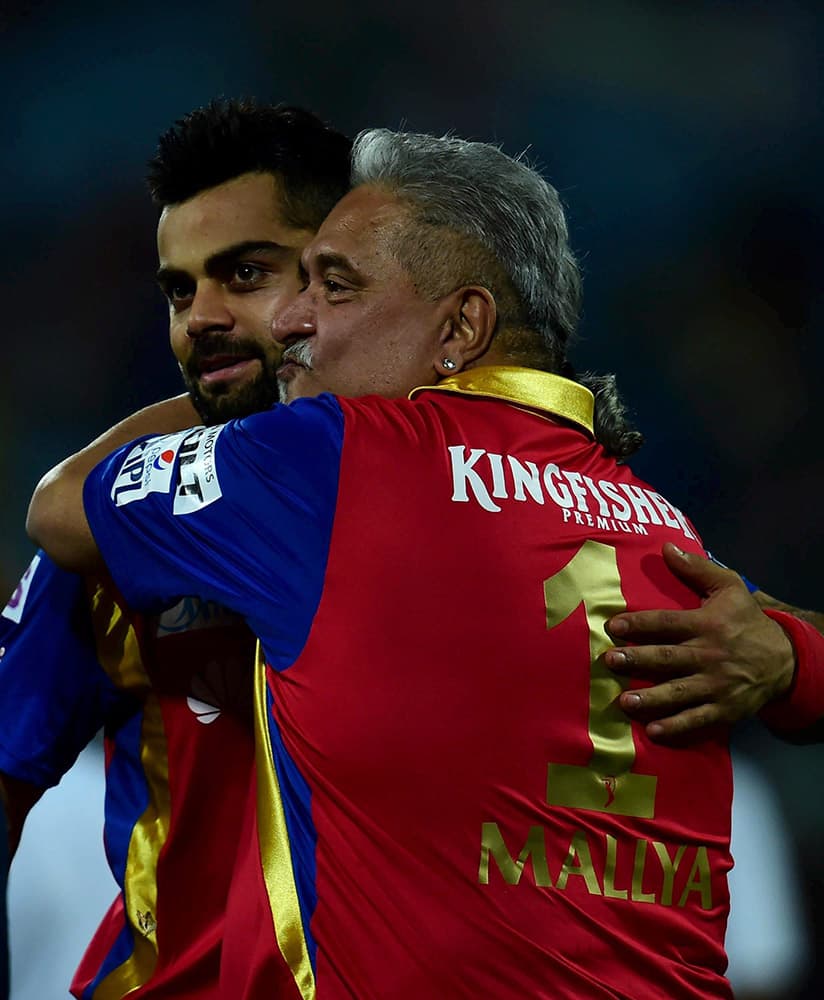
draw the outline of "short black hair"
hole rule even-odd
[[[308,111],[294,106],[258,104],[254,99],[229,99],[220,98],[187,114],[160,136],[156,155],[149,161],[146,179],[154,202],[160,208],[181,203],[201,192],[247,173],[258,172],[276,174],[283,184],[286,222],[295,227],[317,229],[334,205],[349,190],[351,140]]]

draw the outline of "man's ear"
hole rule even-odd
[[[446,312],[439,344],[440,354],[435,360],[435,368],[442,376],[456,373],[485,355],[490,347],[497,323],[497,309],[494,297],[486,287],[473,285],[460,287],[444,297],[443,303]]]

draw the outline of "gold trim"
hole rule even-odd
[[[88,580],[87,588],[97,650],[98,659],[105,672],[119,689],[132,692],[148,689],[151,685],[143,663],[138,637],[131,620],[114,598],[109,588]]]
[[[275,935],[282,955],[292,973],[303,1000],[315,1000],[316,992],[315,980],[303,927],[291,855],[291,850],[282,799],[275,769],[271,741],[269,733],[266,691],[266,666],[259,640],[256,649],[254,694],[255,734],[255,753],[257,777],[257,811],[259,843],[263,875],[269,899]]]
[[[159,855],[167,839],[170,819],[170,802],[167,749],[161,709],[155,695],[150,695],[145,701],[141,737],[141,761],[149,789],[149,804],[133,828],[129,843],[124,881],[125,913],[133,938],[133,952],[127,959],[106,976],[93,993],[94,1000],[117,1000],[147,983],[155,971],[157,960],[156,917],[157,911],[157,866]]]
[[[576,424],[593,436],[594,402],[593,394],[583,385],[555,374],[518,366],[483,366],[463,371],[443,379],[435,385],[418,387],[409,392],[409,399],[415,398],[419,393],[432,389],[497,399],[550,413]]]
[[[132,936],[133,952],[100,982],[93,993],[94,1000],[117,1000],[148,983],[157,965],[156,921],[157,907],[157,866],[159,854],[167,839],[170,819],[170,795],[168,781],[168,754],[162,715],[158,700],[150,690],[150,682],[143,663],[138,636],[130,619],[107,588],[90,582],[88,588],[98,659],[102,667],[119,689],[144,693],[143,715],[141,723],[141,763],[148,788],[149,802],[143,813],[134,823],[129,839],[124,876],[124,918]]]

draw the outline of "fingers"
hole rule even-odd
[[[610,619],[605,626],[607,632],[612,638],[630,642],[641,642],[670,641],[681,642],[698,634],[694,620],[696,615],[695,611],[658,610],[630,613],[625,612]]]
[[[665,543],[662,550],[663,557],[670,570],[700,596],[707,596],[740,579],[734,572],[721,566],[702,556],[692,553],[686,553],[673,543]]]
[[[648,645],[608,649],[604,655],[604,661],[608,667],[617,673],[627,673],[635,677],[652,676],[663,674],[683,674],[700,673],[710,669],[723,658],[723,652],[715,648],[693,645]]]
[[[717,707],[712,705],[701,705],[683,711],[674,716],[648,723],[645,728],[648,736],[653,740],[660,743],[668,743],[697,733],[721,721]]]
[[[696,733],[712,725],[725,721],[720,704],[707,700],[708,694],[698,678],[679,678],[651,688],[623,692],[619,699],[619,704],[629,717],[641,722],[646,719],[645,729],[649,737],[658,742],[665,742]]]
[[[624,691],[618,698],[620,706],[630,717],[657,721],[708,700],[708,692],[700,677],[675,678],[651,687]]]
[[[713,620],[704,617],[699,609],[687,611],[661,610],[629,613],[625,612],[611,618],[606,625],[606,631],[613,638],[631,642],[648,643],[658,641],[671,641],[678,642],[704,634],[712,627]],[[697,554],[686,553],[672,543],[665,543],[662,550],[663,556],[669,568],[684,582],[704,598],[709,595],[711,604],[721,602],[725,607],[728,600],[739,598],[738,591],[750,598],[745,586],[738,575]]]

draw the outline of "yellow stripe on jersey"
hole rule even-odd
[[[143,664],[138,637],[131,621],[116,601],[110,589],[101,585],[89,584],[89,603],[99,662],[117,688],[131,692],[148,689],[150,682]]]
[[[275,770],[268,721],[266,667],[260,643],[258,641],[255,667],[254,698],[255,720],[255,752],[257,776],[257,810],[259,843],[262,861],[263,875],[269,899],[275,935],[281,952],[292,973],[303,1000],[315,1000],[316,993],[315,980],[303,927],[291,855],[290,844],[281,794]]]
[[[133,950],[128,959],[109,973],[93,992],[94,1000],[117,1000],[146,983],[153,975],[157,962],[156,918],[157,912],[157,867],[159,854],[167,839],[170,819],[170,797],[168,779],[168,751],[160,704],[151,690],[151,684],[143,663],[138,636],[130,619],[116,601],[110,589],[102,586],[90,586],[89,600],[99,662],[118,689],[133,693],[140,692],[142,703],[140,761],[148,792],[148,805],[133,827],[128,846],[124,879],[124,898],[127,925],[132,932]]]
[[[93,992],[94,1000],[118,1000],[131,991],[145,984],[153,974],[157,961],[156,917],[157,911],[157,865],[160,852],[167,839],[170,819],[170,803],[167,747],[160,706],[155,696],[151,695],[145,700],[141,736],[141,761],[149,792],[149,804],[135,825],[129,843],[124,881],[126,915],[133,934],[134,950],[128,959],[109,974]]]

